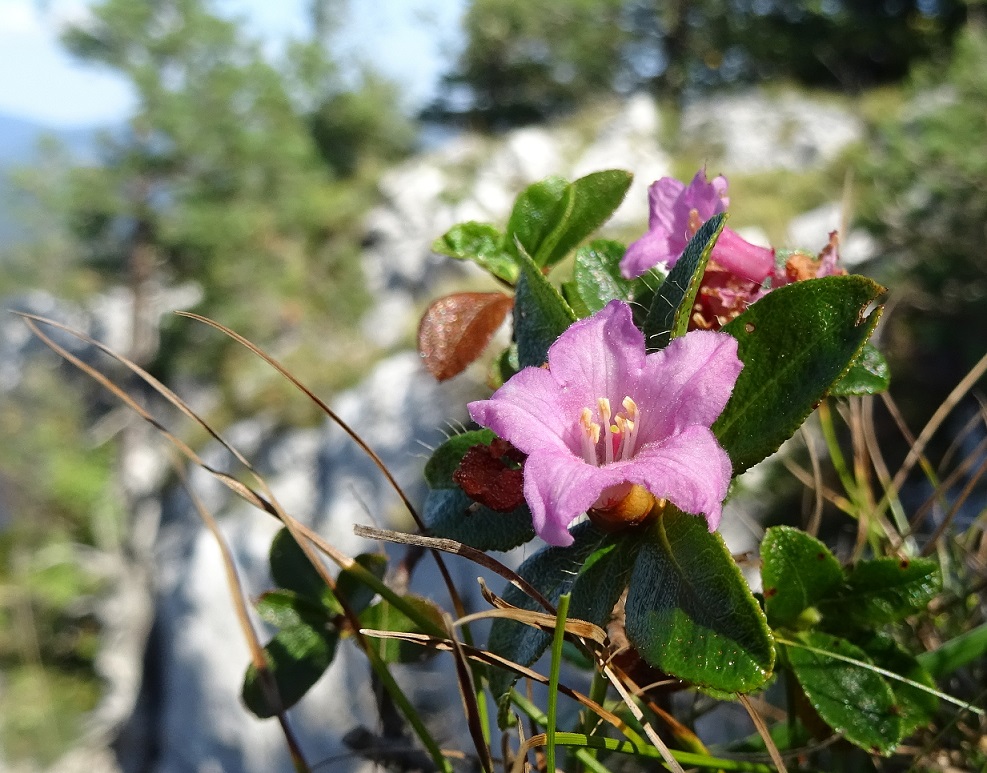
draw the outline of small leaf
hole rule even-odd
[[[689,241],[682,255],[677,261],[653,299],[645,322],[644,331],[649,352],[659,350],[667,346],[671,339],[686,334],[700,284],[714,246],[725,225],[726,213],[720,213],[706,221]]]
[[[269,554],[269,559],[272,578],[279,587],[292,591],[303,597],[321,604],[336,605],[325,582],[286,528],[282,528],[273,538]]]
[[[623,201],[633,179],[633,175],[623,170],[607,170],[589,174],[574,181],[560,207],[557,224],[538,250],[535,260],[538,265],[549,267],[561,260],[581,242],[606,222]]]
[[[633,178],[631,174],[622,170],[607,170],[589,174],[570,183],[559,177],[550,178],[530,186],[517,199],[508,224],[508,238],[516,237],[519,243],[539,267],[548,268],[562,259],[581,242],[607,221],[623,200]]]
[[[730,456],[736,475],[770,455],[797,430],[834,383],[843,377],[871,334],[880,316],[880,306],[865,317],[866,310],[884,292],[884,288],[861,276],[833,276],[797,282],[774,290],[724,327],[723,331],[738,339],[738,354],[744,365],[727,406],[713,426],[714,433]]]
[[[433,489],[446,488],[459,488],[453,479],[453,474],[469,449],[478,444],[489,445],[496,437],[494,433],[487,429],[483,429],[464,432],[452,436],[437,448],[427,462],[424,469],[424,477],[429,487]]]
[[[530,511],[526,505],[507,513],[497,512],[475,502],[459,488],[451,489],[442,488],[429,491],[422,512],[423,520],[430,533],[437,537],[456,540],[480,550],[506,551],[530,541],[534,536]]]
[[[508,249],[515,249],[518,245],[531,257],[538,255],[543,243],[558,223],[560,210],[564,211],[565,207],[564,201],[571,195],[570,183],[563,178],[554,176],[535,183],[526,188],[516,199],[509,219],[506,232]]]
[[[626,302],[632,299],[637,280],[627,280],[620,274],[620,263],[626,250],[625,245],[619,242],[607,240],[596,240],[576,251],[572,282],[568,283],[571,294],[578,299],[585,311],[581,316],[587,316],[604,308],[610,300],[618,299]]]
[[[438,299],[429,306],[421,320],[418,332],[418,350],[427,369],[438,381],[443,381],[460,373],[481,354],[513,305],[512,298],[502,293],[485,293],[471,292],[451,295]]]
[[[936,689],[935,681],[916,659],[902,648],[894,639],[885,635],[876,634],[858,643],[876,665],[910,680],[931,688]],[[902,723],[902,735],[907,736],[916,729],[933,721],[940,701],[935,695],[889,677],[886,680],[896,699],[897,711]]]
[[[336,610],[319,605],[310,599],[288,590],[275,590],[262,594],[255,606],[259,616],[267,623],[277,628],[286,628],[302,624],[305,619],[314,620],[322,616],[327,625],[331,622]]]
[[[522,252],[519,257],[522,271],[517,284],[514,308],[514,325],[519,364],[522,368],[528,366],[539,366],[546,362],[548,348],[575,320],[575,316],[560,294],[528,256]]]
[[[798,529],[786,526],[769,527],[761,546],[763,595],[768,619],[772,626],[792,626],[802,612],[836,591],[843,582],[843,571],[838,561],[821,541]]]
[[[317,617],[311,619],[306,617],[297,624],[281,629],[264,648],[264,656],[280,697],[281,709],[287,709],[297,703],[322,675],[332,662],[339,637],[337,630],[325,626],[324,622]],[[246,671],[241,693],[243,702],[250,711],[260,718],[272,717],[278,713],[278,707],[269,701],[256,668],[252,663]]]
[[[361,627],[371,629],[397,632],[420,633],[420,628],[408,617],[387,601],[380,601],[365,610],[360,616]],[[433,650],[411,642],[383,638],[374,640],[370,644],[386,664],[419,662],[434,654]],[[408,594],[402,598],[434,622],[440,630],[444,627],[441,610],[430,600],[416,595]]]
[[[863,395],[873,395],[886,391],[890,383],[890,371],[887,361],[879,350],[868,341],[854,361],[846,375],[837,382],[828,393],[832,396],[841,397]]]
[[[376,595],[376,590],[370,587],[349,569],[342,569],[336,579],[336,592],[337,596],[346,600],[352,612],[359,615],[362,610],[367,607]],[[387,566],[387,556],[380,553],[366,553],[357,555],[354,561],[379,579],[383,579]]]
[[[937,563],[925,558],[903,559],[883,557],[861,562],[850,572],[838,599],[829,600],[820,606],[823,611],[837,625],[854,625],[866,628],[897,621],[923,610],[941,589],[941,578]]]
[[[608,620],[621,595],[628,586],[631,574],[641,543],[631,531],[607,536],[600,548],[587,559],[573,587],[569,613],[569,618],[586,620],[602,627]]]
[[[705,520],[668,506],[646,533],[633,571],[625,607],[627,635],[646,661],[665,672],[704,687],[725,692],[749,692],[763,685],[772,673],[775,653],[766,619],[719,533],[709,533]]]
[[[810,703],[826,723],[853,743],[870,752],[886,755],[891,753],[903,737],[903,730],[893,692],[884,677],[870,669],[840,660],[827,654],[831,653],[866,663],[871,663],[865,652],[844,639],[816,631],[809,631],[798,634],[798,641],[822,652],[817,652],[797,646],[785,646],[787,658]]]
[[[587,522],[575,527],[572,531],[574,542],[569,547],[549,547],[536,553],[523,562],[517,572],[544,595],[554,605],[563,593],[570,592],[585,562],[606,541],[607,535]],[[497,618],[491,626],[487,648],[494,653],[525,666],[530,666],[539,658],[551,641],[550,635],[533,627],[503,618]],[[512,673],[493,668],[490,672],[490,689],[495,698],[500,701],[517,679]],[[513,606],[532,611],[545,611],[540,605],[514,586],[509,584],[502,597]]]
[[[457,259],[473,261],[493,275],[512,285],[516,282],[519,269],[512,254],[506,247],[507,243],[503,234],[492,225],[472,221],[456,225],[432,244],[432,251]]]

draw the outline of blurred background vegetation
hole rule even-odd
[[[924,417],[984,352],[987,309],[987,34],[984,5],[972,0],[666,0],[567,0],[544,4],[504,0],[472,0],[465,5],[458,53],[451,57],[436,96],[415,115],[400,98],[400,86],[374,70],[337,59],[339,3],[313,2],[305,34],[274,56],[209,0],[97,0],[86,22],[66,29],[63,45],[78,59],[110,68],[131,83],[138,102],[127,124],[106,130],[84,163],[53,141],[44,145],[32,165],[10,171],[0,259],[0,294],[5,308],[18,308],[36,288],[75,303],[123,286],[140,306],[162,288],[193,288],[192,310],[220,320],[271,351],[324,396],[352,383],[381,353],[361,339],[357,323],[370,302],[359,267],[364,214],[378,200],[377,180],[387,167],[415,152],[436,129],[493,133],[530,123],[564,121],[603,100],[644,90],[656,97],[671,124],[685,101],[759,84],[795,86],[850,103],[867,121],[868,139],[829,167],[801,179],[786,173],[730,178],[737,220],[784,222],[814,204],[840,197],[851,177],[853,219],[880,239],[879,279],[895,288],[897,308],[886,335],[897,397],[914,417]],[[100,691],[92,666],[100,631],[91,610],[100,590],[99,567],[85,559],[122,542],[129,522],[116,488],[116,439],[110,428],[89,423],[104,394],[61,389],[55,359],[39,353],[21,363],[0,405],[0,758],[51,761],[72,742]],[[247,353],[170,316],[134,313],[122,352],[171,385],[179,381],[217,392],[210,418],[217,426],[282,402],[285,392]],[[713,158],[668,129],[660,141],[686,170]],[[313,415],[280,410],[284,421],[314,421]]]

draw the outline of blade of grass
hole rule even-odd
[[[755,709],[750,700],[747,696],[738,693],[737,698],[747,712],[755,726],[758,733],[763,740],[774,765],[777,769],[779,773],[787,773],[787,769],[780,753],[763,719]]]
[[[547,731],[546,754],[547,760],[546,767],[549,772],[556,770],[555,759],[555,738],[557,719],[558,684],[562,658],[562,651],[564,640],[565,626],[571,594],[566,593],[560,596],[556,615],[555,626],[551,647],[551,654],[547,711]]]

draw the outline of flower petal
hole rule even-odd
[[[757,246],[745,240],[733,230],[725,228],[718,239],[711,254],[711,259],[731,273],[748,280],[759,283],[773,273],[775,268],[775,253],[774,249]]]
[[[570,436],[574,431],[579,409],[575,408],[575,415],[564,394],[559,388],[552,373],[543,368],[527,367],[516,374],[498,389],[489,399],[471,402],[467,406],[471,418],[480,425],[488,428],[526,454],[531,454],[544,447],[560,450],[569,448]]]
[[[582,407],[595,406],[597,398],[606,397],[616,401],[616,406],[628,394],[627,387],[638,380],[645,365],[644,335],[634,324],[630,307],[626,303],[614,300],[596,314],[572,324],[550,348],[548,354],[549,368],[560,390],[567,395],[575,412],[571,418],[575,422]]]
[[[672,215],[676,203],[686,190],[686,185],[677,179],[669,177],[663,177],[650,185],[648,189],[649,207],[649,230],[653,230],[658,227],[663,227],[667,230],[671,229],[674,223]]]
[[[629,482],[642,485],[657,498],[669,500],[684,512],[705,516],[710,531],[715,531],[721,518],[722,502],[727,492],[732,472],[730,459],[708,427],[693,425],[661,442],[643,446],[632,461],[621,469],[622,477]]]
[[[536,534],[551,545],[567,546],[573,541],[567,527],[593,505],[604,489],[623,480],[619,473],[612,468],[602,468],[589,465],[572,455],[541,453],[528,457],[524,470],[524,494],[532,514],[532,521]]]
[[[636,278],[657,265],[663,263],[670,268],[676,262],[681,252],[674,252],[669,237],[669,231],[663,226],[656,226],[629,245],[620,265],[621,275],[628,279]]]
[[[641,413],[639,436],[641,443],[660,441],[692,424],[708,427],[716,420],[728,401],[743,365],[737,356],[737,341],[729,334],[709,331],[693,331],[675,339],[664,349],[648,356],[644,371],[632,395],[640,406],[648,406]]]

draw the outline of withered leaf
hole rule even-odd
[[[418,349],[426,367],[437,380],[442,381],[459,374],[480,355],[513,305],[513,298],[500,292],[487,293],[469,292],[449,295],[434,301],[426,311],[419,326],[418,335]]]

